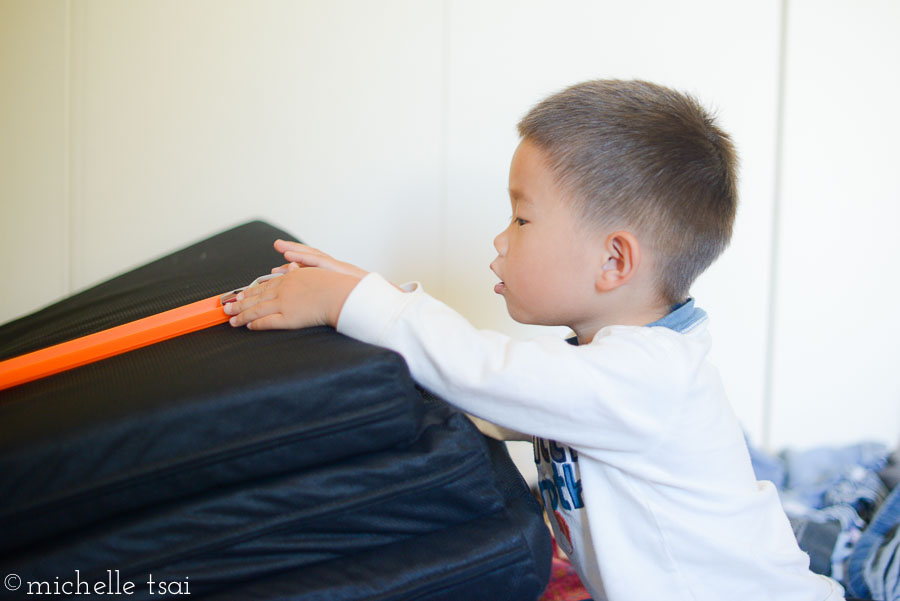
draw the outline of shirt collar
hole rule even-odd
[[[695,305],[693,298],[688,298],[685,302],[678,304],[672,306],[669,313],[662,318],[647,325],[646,327],[665,327],[680,333],[684,333],[689,331],[706,317],[706,312]]]
[[[706,318],[707,315],[705,311],[695,306],[693,298],[688,298],[685,302],[673,305],[667,315],[658,320],[646,325],[645,327],[666,327],[674,331],[681,333],[685,333],[689,331],[699,323]],[[565,340],[574,346],[578,346],[577,337],[573,336]]]

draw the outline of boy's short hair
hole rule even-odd
[[[642,244],[651,248],[657,267],[657,285],[662,300],[672,304],[684,301],[693,282],[729,244],[737,206],[737,156],[729,136],[716,125],[713,118],[693,97],[645,81],[597,80],[574,85],[540,102],[517,124],[521,137],[535,143],[547,156],[558,182],[572,194],[577,210],[586,221],[608,226],[634,228]]]

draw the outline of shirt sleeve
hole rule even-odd
[[[476,329],[463,317],[416,286],[404,293],[372,272],[353,289],[342,309],[336,329],[343,334],[394,350],[404,357],[414,378],[425,387],[466,412],[506,428],[578,447],[607,451],[642,451],[660,439],[683,401],[685,367],[677,365],[679,355],[669,339],[651,331],[661,329],[626,326],[607,327],[588,345],[574,346],[553,335],[521,341],[494,331]]]

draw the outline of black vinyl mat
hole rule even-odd
[[[373,600],[536,600],[549,580],[550,540],[539,507],[501,444],[484,438],[464,416],[416,386],[401,355],[339,335],[331,328],[254,332],[221,324],[0,392],[0,565],[28,581],[72,580],[74,570],[96,583],[109,569],[138,584],[129,599],[157,599],[144,582],[151,572],[158,580],[189,581],[192,598],[238,599]],[[0,359],[12,357],[241,287],[284,261],[271,247],[275,238],[292,239],[292,235],[258,220],[226,231],[0,327]],[[4,588],[0,598],[25,598]]]
[[[0,552],[85,526],[98,519],[208,489],[269,474],[276,474],[412,441],[418,433],[419,396],[402,358],[395,353],[351,340],[327,328],[286,331],[254,332],[221,324],[0,392]],[[117,325],[233,288],[235,282],[247,282],[283,262],[270,246],[276,238],[291,238],[286,232],[255,221],[189,247],[0,328],[0,356],[9,356]]]

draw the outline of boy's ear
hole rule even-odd
[[[634,235],[626,231],[617,231],[608,235],[604,243],[603,252],[607,259],[597,273],[595,287],[599,292],[608,292],[626,283],[636,272],[640,265],[641,259],[641,250],[638,241]]]

